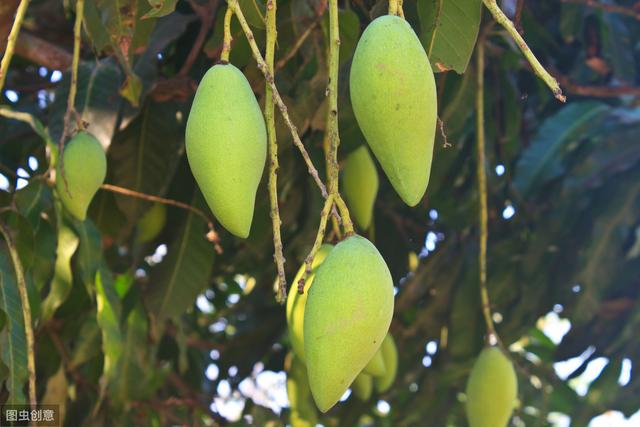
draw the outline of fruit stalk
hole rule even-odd
[[[485,66],[484,55],[484,36],[479,41],[476,54],[477,64],[476,120],[477,152],[477,172],[479,199],[479,223],[480,227],[479,252],[479,275],[482,309],[487,329],[487,339],[498,338],[493,322],[492,317],[489,297],[487,287],[487,261],[488,221],[487,194],[487,187],[485,163],[485,134],[484,111],[484,70]]]
[[[34,355],[35,353],[35,342],[32,324],[31,310],[27,291],[27,287],[23,269],[16,245],[11,236],[11,231],[4,223],[0,223],[0,234],[2,234],[10,253],[14,268],[22,307],[27,345],[27,362],[29,389],[29,402],[32,409],[35,409],[37,403],[36,394],[36,372]]]
[[[273,231],[274,253],[278,276],[278,287],[277,300],[283,304],[285,300],[287,286],[284,268],[285,259],[283,253],[283,248],[280,229],[281,223],[278,204],[277,181],[277,171],[279,167],[277,139],[274,114],[273,92],[269,84],[266,84],[265,91],[265,97],[264,114],[267,126],[267,131],[269,158],[269,176],[268,181],[272,226]],[[275,45],[277,38],[276,18],[277,6],[277,0],[268,0],[267,4],[266,19],[266,45],[265,60],[270,74],[274,75],[274,65]]]
[[[555,98],[562,102],[566,102],[566,98],[563,94],[558,82],[540,63],[523,38],[513,23],[504,13],[500,8],[495,0],[483,0],[483,2],[494,18],[499,24],[505,28],[511,37],[516,43],[532,67],[535,74],[544,81],[544,82],[551,90]]]
[[[253,56],[257,63],[258,68],[263,74],[267,83],[271,88],[273,92],[273,100],[278,107],[285,122],[289,129],[293,139],[294,143],[301,153],[306,164],[310,175],[311,175],[319,188],[324,198],[328,198],[328,193],[326,187],[320,178],[317,170],[314,165],[299,136],[296,127],[291,120],[288,113],[287,107],[284,103],[275,84],[273,76],[269,71],[266,63],[260,52],[250,27],[246,20],[237,0],[228,0],[228,5],[234,12],[244,32],[250,46]]]
[[[223,46],[220,58],[221,62],[229,62],[229,57],[231,49],[231,44],[233,39],[230,28],[231,24],[231,19],[234,12],[232,7],[228,7],[225,13],[224,19],[223,34]]]
[[[21,0],[21,1],[16,12],[15,18],[9,35],[4,55],[0,64],[0,92],[3,88],[8,70],[15,48],[18,37],[27,8],[31,0]]]
[[[334,194],[329,194],[325,202],[321,213],[320,222],[315,241],[309,253],[305,259],[305,271],[298,282],[298,290],[299,294],[303,294],[305,281],[308,275],[311,273],[313,260],[316,254],[320,248],[324,239],[328,218],[331,212],[334,202]]]
[[[69,191],[64,169],[64,161],[63,157],[65,139],[70,132],[70,126],[71,114],[75,115],[78,130],[83,128],[82,120],[75,110],[75,100],[77,92],[78,71],[81,37],[82,24],[84,12],[84,0],[77,0],[76,5],[76,13],[74,25],[74,42],[71,72],[71,78],[69,92],[67,102],[67,109],[64,116],[63,131],[59,143],[59,153],[62,153],[59,157],[61,177],[64,182],[66,191]]]

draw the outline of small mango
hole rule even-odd
[[[362,236],[354,235],[343,240],[334,247],[316,272],[313,284],[310,288],[304,315],[304,345],[310,388],[319,411],[326,412],[337,402],[378,350],[389,328],[393,312],[394,298],[392,278],[386,263],[374,245]]]
[[[378,192],[379,182],[377,171],[368,149],[364,146],[360,146],[346,157],[344,164],[343,175],[341,180],[343,193],[350,210],[358,226],[366,230],[370,226],[373,214],[374,203]]]
[[[363,372],[356,377],[356,378],[351,386],[353,393],[358,399],[362,401],[366,401],[370,399],[373,389],[373,378],[369,375]]]
[[[304,312],[309,288],[313,282],[317,269],[327,256],[333,247],[333,245],[327,244],[323,244],[315,255],[311,265],[312,269],[305,282],[304,292],[301,296],[298,292],[298,283],[305,270],[305,263],[301,266],[295,277],[288,294],[286,306],[286,316],[291,344],[295,355],[303,361],[305,361],[304,342]]]
[[[373,376],[380,376],[385,374],[386,369],[382,353],[382,345],[379,350],[375,354],[368,363],[363,370],[363,372]]]
[[[415,206],[422,198],[428,185],[432,160],[437,116],[437,97],[434,77],[426,52],[408,22],[399,17],[387,15],[375,19],[365,30],[356,47],[350,74],[350,96],[355,117],[369,145],[397,193],[408,206]]]
[[[285,368],[287,371],[287,392],[291,410],[290,423],[292,427],[315,427],[318,422],[317,415],[309,387],[306,368],[301,360],[292,353],[289,353],[285,360]]]
[[[217,64],[207,71],[197,90],[186,126],[186,150],[189,163],[197,183],[214,215],[227,230],[239,237],[246,238],[249,234],[253,217],[256,193],[265,165],[267,150],[267,140],[265,123],[261,110],[249,83],[241,71],[231,64]]]
[[[157,237],[164,227],[166,223],[166,205],[159,203],[154,203],[144,214],[140,219],[137,225],[136,240],[140,243],[145,243],[150,241]]]
[[[473,367],[467,383],[466,393],[467,397],[466,406],[466,412],[470,427],[506,427],[508,423],[517,400],[517,378],[512,363],[502,352],[498,347],[487,347],[480,354]]]
[[[398,354],[396,345],[392,335],[388,333],[383,342],[380,351],[384,361],[386,370],[383,375],[375,377],[374,380],[376,390],[380,393],[387,391],[393,383],[397,375],[398,363]]]
[[[91,201],[100,187],[104,182],[106,175],[107,160],[103,148],[95,137],[82,130],[65,145],[62,162],[57,161],[56,184],[56,190],[65,208],[78,220],[84,221]],[[64,178],[61,168],[64,167]]]

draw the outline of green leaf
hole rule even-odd
[[[238,0],[238,3],[248,23],[255,28],[260,29],[265,29],[265,11],[266,9],[264,0]]]
[[[116,135],[109,151],[111,173],[113,177],[113,184],[147,194],[161,195],[165,193],[183,149],[183,137],[184,115],[179,106],[173,103],[149,103],[144,108],[141,114],[124,130]],[[138,200],[130,197],[116,196],[116,200],[120,209],[131,222],[135,222],[143,212],[146,206]]]
[[[122,74],[118,66],[110,58],[101,61],[88,63],[80,62],[78,72],[78,84],[75,108],[81,115],[83,121],[89,124],[88,131],[96,137],[104,147],[108,147],[114,134],[119,107],[119,91],[123,78]],[[64,116],[66,112],[70,78],[70,73],[65,73],[64,79],[55,92],[55,99],[51,107],[50,132],[55,141],[59,140],[62,133]]]
[[[124,85],[120,88],[119,93],[126,99],[130,102],[132,106],[137,107],[139,106],[139,102],[142,92],[142,82],[138,76],[133,73],[128,75]]]
[[[453,70],[461,74],[465,72],[476,43],[481,20],[482,0],[418,0],[418,8],[421,30],[420,38],[427,52],[435,72]]]
[[[123,347],[123,340],[119,322],[121,307],[120,302],[114,290],[111,278],[110,273],[104,269],[100,269],[96,274],[96,297],[97,309],[96,320],[102,332],[102,351],[104,355],[104,363],[101,384],[103,390],[113,379],[115,368],[122,353]]]
[[[32,226],[36,227],[40,221],[41,214],[45,211],[49,210],[52,206],[52,195],[51,188],[42,180],[32,180],[27,186],[19,190],[15,193],[14,200],[18,211],[30,221]]]
[[[142,19],[157,18],[165,16],[173,12],[176,6],[177,0],[147,0],[152,8],[151,10],[142,16]]]
[[[70,364],[72,368],[77,367],[90,360],[99,354],[100,354],[101,344],[101,330],[95,318],[89,316],[82,325],[78,334],[74,341],[74,346]]]
[[[212,245],[204,238],[207,230],[202,220],[194,214],[190,212],[186,218],[175,239],[168,246],[168,253],[164,259],[151,273],[151,284],[148,305],[148,309],[156,318],[160,325],[164,319],[178,316],[191,307],[197,296],[208,286],[214,259],[214,251]],[[199,193],[194,199],[194,205],[200,207],[205,206],[202,197]]]
[[[522,153],[515,167],[514,180],[514,186],[524,198],[552,179],[558,177],[564,170],[563,166],[564,156],[579,139],[587,138],[598,130],[601,124],[601,120],[609,111],[609,107],[605,104],[593,101],[571,103],[543,122],[532,142]]]
[[[78,252],[76,262],[76,266],[79,271],[81,279],[85,286],[89,295],[93,295],[95,291],[95,276],[102,260],[101,236],[99,231],[91,221],[74,221],[73,227],[79,239]]]
[[[48,378],[45,393],[40,403],[44,405],[57,405],[58,409],[57,414],[60,421],[60,425],[63,425],[66,412],[66,405],[68,397],[68,382],[66,376],[64,364],[61,364],[59,369],[55,374]]]
[[[21,302],[13,269],[9,256],[3,244],[0,248],[0,308],[4,313],[7,326],[5,330],[0,331],[0,358],[8,370],[8,377],[6,385],[9,393],[7,404],[24,404],[26,400],[23,389],[28,377],[27,362],[27,349],[25,328]]]
[[[54,276],[51,282],[49,292],[42,303],[42,307],[41,322],[46,322],[52,317],[56,310],[67,298],[71,289],[73,282],[73,274],[71,266],[71,259],[78,246],[79,240],[75,233],[66,224],[60,224],[58,231],[58,238]]]

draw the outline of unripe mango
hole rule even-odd
[[[305,270],[305,263],[301,266],[295,277],[288,294],[286,308],[286,313],[289,335],[293,350],[296,356],[305,362],[304,341],[304,312],[309,288],[313,282],[317,269],[327,256],[333,247],[333,245],[327,244],[323,244],[315,255],[311,265],[312,269],[305,282],[303,295],[298,294],[298,283]]]
[[[105,180],[107,163],[105,153],[97,139],[87,132],[81,131],[67,143],[64,150],[62,162],[57,162],[56,190],[65,208],[76,218],[82,221],[86,219],[87,210],[92,199]],[[64,169],[64,178],[61,169],[62,165]]]
[[[348,155],[344,162],[344,167],[342,179],[342,190],[351,213],[358,225],[363,229],[368,229],[370,225],[372,217],[374,204],[377,194],[379,184],[377,171],[373,160],[368,150],[365,146],[360,146]]]
[[[364,373],[375,376],[380,376],[385,374],[386,370],[384,361],[381,350],[383,346],[376,352],[372,358],[367,364],[363,370]]]
[[[359,400],[363,401],[367,401],[371,397],[373,389],[373,378],[369,375],[363,372],[356,377],[356,378],[351,386],[353,393]]]
[[[375,387],[378,392],[382,393],[389,389],[396,377],[398,366],[398,354],[396,345],[392,335],[388,333],[383,342],[380,351],[382,354],[386,369],[384,375],[380,376],[374,378]]]
[[[166,223],[166,205],[159,203],[155,203],[145,213],[138,222],[137,227],[136,239],[140,243],[145,243],[150,241],[157,237],[164,227]]]
[[[392,318],[394,302],[392,278],[386,263],[374,245],[363,237],[355,235],[345,239],[334,247],[318,269],[313,284],[310,288],[304,315],[304,344],[309,382],[316,405],[322,412],[326,412],[337,402],[378,350],[388,330]]]
[[[466,406],[467,417],[471,427],[506,427],[517,400],[517,377],[511,362],[497,347],[488,347],[483,350],[474,365],[467,383],[466,393],[467,397]]]
[[[302,361],[298,358],[293,353],[289,353],[285,361],[285,367],[287,371],[287,392],[291,410],[290,424],[294,427],[315,427],[318,422],[317,415],[309,387],[306,369]]]
[[[227,230],[239,237],[246,238],[249,234],[252,222],[257,188],[264,169],[267,149],[267,139],[264,119],[257,101],[249,83],[241,71],[231,64],[217,64],[208,70],[198,87],[189,116],[186,129],[186,150],[189,163],[197,183],[214,215]]]
[[[350,93],[353,110],[358,123],[369,145],[396,191],[406,204],[413,207],[422,199],[428,184],[432,160],[437,116],[437,102],[435,81],[428,58],[417,36],[408,23],[400,17],[387,15],[377,18],[365,29],[355,51],[350,75]]]

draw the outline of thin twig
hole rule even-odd
[[[243,30],[248,41],[253,55],[258,67],[265,77],[266,81],[272,89],[274,101],[278,107],[286,124],[290,130],[294,143],[301,153],[306,164],[310,175],[311,175],[319,188],[324,198],[328,198],[328,195],[326,187],[320,178],[317,170],[314,165],[299,136],[296,127],[290,119],[287,108],[275,84],[275,81],[266,64],[255,41],[255,39],[250,27],[245,18],[239,5],[237,0],[228,0],[229,7],[233,8],[235,14]]]
[[[9,35],[4,55],[0,64],[0,93],[4,87],[6,77],[18,37],[27,8],[31,0],[21,0],[21,1],[16,12],[15,18]]]
[[[496,0],[483,0],[484,4],[498,23],[504,27],[520,49],[525,57],[531,65],[536,75],[541,78],[550,89],[556,98],[561,102],[565,102],[566,98],[562,93],[562,91],[557,81],[540,63],[518,31],[511,20],[507,17],[497,4]]]
[[[487,185],[485,165],[485,143],[484,102],[484,70],[485,66],[484,55],[484,36],[482,36],[478,42],[476,54],[477,60],[477,71],[476,113],[477,117],[476,127],[477,145],[477,171],[479,202],[479,222],[480,228],[479,269],[480,289],[482,304],[482,310],[487,329],[487,339],[498,338],[493,322],[492,317],[489,297],[487,287],[487,252],[488,230]]]
[[[640,96],[640,87],[634,86],[603,86],[583,85],[575,83],[568,77],[557,73],[554,73],[567,92],[573,94],[581,96],[600,97],[605,98],[623,96]]]
[[[284,267],[285,261],[281,236],[281,221],[279,212],[277,186],[277,171],[279,167],[277,138],[274,113],[273,93],[271,87],[266,83],[265,92],[265,102],[264,109],[267,126],[267,130],[269,154],[269,177],[268,181],[270,204],[270,215],[272,222],[274,250],[274,257],[277,269],[278,279],[278,289],[277,300],[283,304],[286,299],[287,284]],[[267,64],[269,72],[274,75],[274,66],[275,46],[277,38],[276,18],[277,6],[277,0],[267,0],[266,23],[266,45],[265,60]]]
[[[290,50],[276,63],[275,68],[276,71],[284,67],[288,61],[292,59],[297,53],[307,39],[312,33],[320,21],[320,18],[318,18],[309,26],[306,29],[294,43]]]
[[[192,0],[188,2],[201,20],[201,27],[192,47],[183,65],[178,73],[179,77],[187,76],[198,56],[206,40],[206,38],[214,22],[219,2],[219,0],[209,0],[208,6],[202,6]]]
[[[198,208],[182,202],[157,196],[147,194],[124,188],[109,184],[104,184],[100,187],[104,190],[152,202],[155,202],[176,207],[190,211],[204,220],[209,230],[206,236],[207,240],[213,243],[217,253],[222,253],[219,237],[214,227],[213,222],[207,214]]]
[[[311,272],[313,261],[317,252],[321,246],[325,236],[327,221],[334,203],[334,195],[330,194],[326,199],[320,217],[320,222],[314,243],[309,253],[305,259],[305,270],[298,282],[298,294],[304,294],[304,287],[306,279]]]
[[[15,272],[22,308],[27,346],[27,362],[29,389],[29,397],[30,405],[34,410],[37,404],[36,395],[36,378],[35,355],[35,344],[31,313],[30,303],[28,298],[27,287],[21,262],[16,245],[11,236],[11,231],[4,223],[0,223],[0,234],[2,234],[9,250]]]
[[[640,12],[638,9],[614,4],[608,4],[599,2],[595,0],[562,0],[563,3],[568,3],[582,5],[584,6],[602,10],[606,12],[621,14],[629,16],[637,20],[640,20]]]

